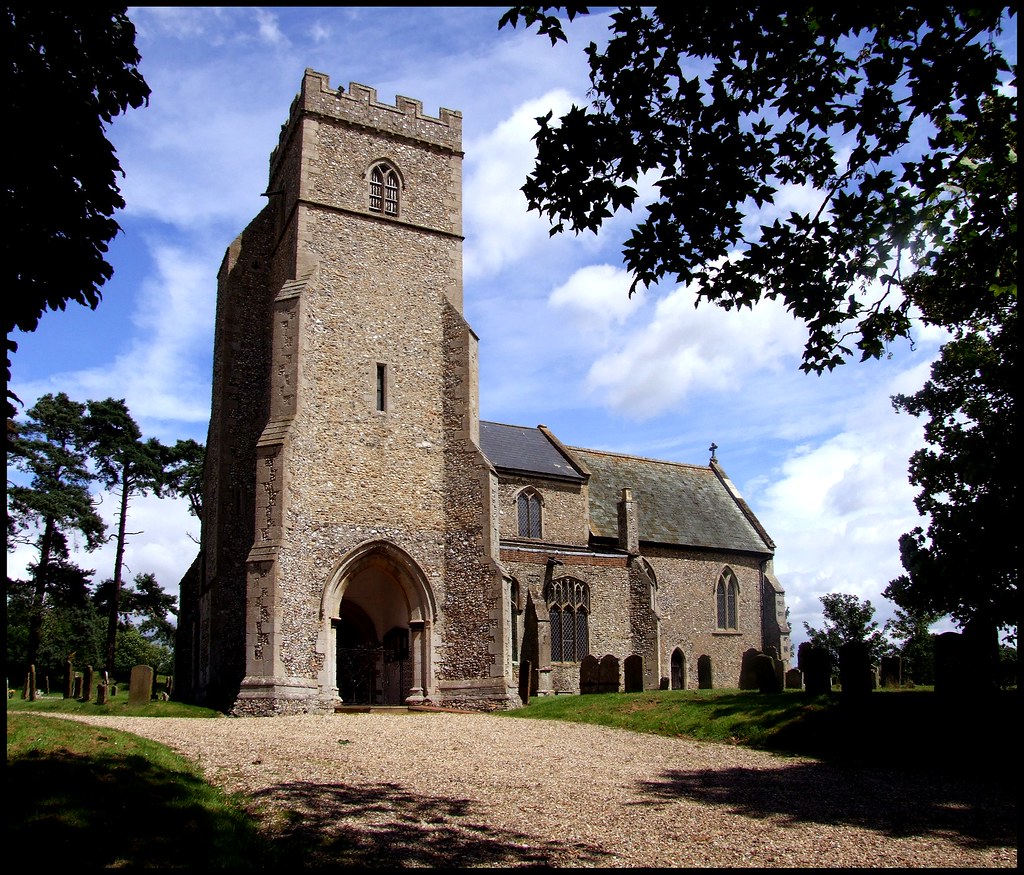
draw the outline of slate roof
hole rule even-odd
[[[567,448],[590,471],[589,490],[592,534],[601,538],[618,538],[618,504],[623,488],[630,488],[636,502],[640,540],[654,543],[771,554],[775,549],[763,529],[744,512],[745,502],[726,487],[713,468],[676,463],[571,447]]]
[[[630,488],[636,501],[640,540],[648,543],[772,554],[775,544],[720,468],[690,465],[560,445],[545,427],[527,427],[480,421],[481,449],[498,471],[526,476],[535,476],[583,483],[589,481],[590,531],[595,538],[618,540],[618,506],[623,488]]]
[[[514,426],[485,421],[480,421],[480,448],[496,468],[507,472],[580,482],[585,481],[585,476],[540,428]]]

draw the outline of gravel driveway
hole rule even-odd
[[[248,793],[267,828],[318,836],[313,855],[295,867],[325,865],[343,855],[363,866],[476,867],[1017,867],[1016,776],[1008,776],[1005,788],[859,769],[849,770],[735,747],[643,735],[593,726],[475,714],[432,712],[374,712],[323,716],[204,719],[104,717],[74,719],[120,729],[161,742],[200,763],[208,779],[230,791]]]

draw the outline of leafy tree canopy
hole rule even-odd
[[[8,545],[28,539],[44,550],[41,564],[46,565],[49,550],[40,541],[39,529],[62,534],[65,538],[76,532],[84,536],[87,549],[95,549],[102,542],[105,526],[95,509],[89,489],[93,478],[89,468],[89,442],[85,421],[86,405],[71,400],[65,393],[43,395],[28,412],[25,421],[15,423],[8,445],[8,462],[11,467],[29,475],[29,484],[7,483]]]
[[[95,549],[104,540],[105,524],[97,512],[90,491],[92,476],[89,466],[89,441],[85,418],[85,405],[72,401],[63,393],[42,396],[30,410],[24,422],[9,423],[8,462],[12,469],[28,474],[28,483],[7,483],[7,524],[8,552],[18,543],[31,544],[38,556],[32,565],[33,593],[27,643],[28,663],[35,663],[41,636],[47,598],[67,582],[62,564],[69,556],[68,543],[76,534],[84,537],[86,549]]]
[[[918,510],[930,520],[926,527],[919,526],[900,538],[901,561],[907,573],[890,582],[884,595],[909,612],[949,614],[964,628],[972,622],[1002,631],[1015,641],[1019,616],[1018,583],[1019,565],[1018,478],[1013,475],[1019,450],[1015,404],[1019,375],[1019,348],[1016,312],[1012,312],[997,330],[971,332],[946,344],[924,387],[912,396],[896,396],[895,406],[917,416],[928,415],[924,433],[928,444],[913,455],[910,464],[911,483],[921,488],[915,500]]]
[[[804,627],[811,644],[829,649],[833,665],[839,665],[839,648],[844,644],[852,641],[863,642],[867,644],[874,659],[879,658],[886,646],[885,636],[874,617],[875,610],[870,601],[861,601],[853,594],[834,593],[824,595],[820,598],[823,608],[823,627],[819,630],[804,622]]]
[[[18,133],[5,139],[7,162],[16,171],[5,173],[3,203],[4,324],[7,335],[7,416],[16,415],[11,388],[11,354],[17,350],[11,331],[34,331],[44,311],[64,309],[69,300],[95,309],[101,297],[100,288],[114,272],[104,257],[119,228],[113,214],[124,205],[115,176],[122,171],[104,127],[130,107],[138,108],[148,101],[150,90],[139,71],[134,27],[126,14],[126,7],[26,4],[3,7],[2,28],[4,118],[9,131]]]
[[[641,177],[653,177],[657,194],[623,247],[624,260],[634,277],[633,289],[669,277],[695,287],[698,297],[730,309],[778,297],[809,329],[802,368],[820,373],[845,361],[858,348],[862,359],[881,356],[892,338],[910,336],[915,303],[937,324],[960,326],[998,295],[1016,296],[1016,237],[1005,221],[1009,205],[958,184],[965,169],[983,163],[992,177],[1015,172],[1016,97],[1002,88],[1017,76],[996,45],[1004,22],[1013,12],[1004,3],[953,3],[905,7],[851,4],[752,5],[741,10],[722,4],[619,8],[611,17],[612,36],[606,47],[586,46],[592,84],[589,107],[575,107],[555,122],[550,114],[538,120],[536,165],[523,188],[530,207],[552,219],[552,232],[598,230],[616,209],[636,207]],[[570,20],[585,7],[513,7],[499,25],[533,24],[554,43],[566,38],[556,11],[564,8]],[[761,224],[757,213],[790,186],[807,186],[815,206]]]
[[[192,439],[178,440],[173,447],[167,448],[164,464],[164,484],[167,491],[174,495],[187,498],[189,502],[189,510],[192,515],[201,519],[202,511],[203,476],[205,457],[205,446]]]

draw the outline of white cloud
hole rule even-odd
[[[581,340],[593,349],[599,349],[607,345],[614,329],[619,329],[642,310],[646,294],[642,286],[630,297],[631,275],[623,269],[604,264],[585,266],[574,272],[567,281],[552,291],[547,301],[551,307],[568,315]]]
[[[131,319],[133,327],[128,346],[112,360],[100,367],[52,373],[45,381],[27,382],[18,388],[23,398],[35,398],[47,392],[63,391],[71,397],[83,399],[124,398],[133,416],[148,436],[155,436],[147,420],[165,421],[172,420],[206,424],[209,416],[209,387],[212,350],[217,258],[201,255],[198,249],[186,249],[159,243],[152,253],[157,273],[143,282]]]
[[[791,364],[802,345],[803,330],[777,301],[764,300],[751,309],[727,311],[705,303],[694,309],[695,294],[687,288],[679,288],[660,300],[646,324],[633,326],[612,351],[596,359],[587,378],[588,390],[614,409],[641,419],[660,414],[681,404],[695,391],[734,392],[759,371],[776,371],[784,364]]]
[[[467,161],[464,188],[464,215],[467,228],[464,269],[467,280],[494,272],[509,263],[519,260],[548,241],[548,222],[534,213],[529,213],[521,187],[533,165],[534,147],[531,138],[536,130],[535,118],[553,110],[557,115],[566,112],[571,103],[570,94],[559,90],[523,104],[486,136],[466,145]]]
[[[774,480],[755,494],[759,516],[779,545],[775,567],[785,588],[796,640],[806,640],[803,623],[821,627],[821,595],[833,592],[849,593],[872,602],[880,623],[891,616],[895,607],[880,595],[890,580],[904,572],[899,561],[898,538],[921,521],[912,502],[916,491],[907,480],[908,457],[923,443],[921,424],[912,417],[896,414],[888,400],[891,395],[919,382],[924,365],[916,365],[864,394],[848,398],[842,429],[820,441],[793,448]]]
[[[180,580],[198,552],[199,521],[189,513],[187,500],[182,499],[158,498],[152,495],[132,498],[128,529],[132,533],[127,540],[124,562],[124,581],[129,584],[136,574],[152,572],[165,592],[178,596]],[[82,568],[95,570],[94,583],[113,578],[116,544],[111,540],[94,551],[73,550],[72,560]],[[27,565],[37,559],[37,552],[22,544],[7,557],[8,577],[28,579]],[[117,532],[118,498],[110,493],[102,492],[97,495],[99,513],[106,523],[108,536]],[[81,547],[73,538],[72,546]]]

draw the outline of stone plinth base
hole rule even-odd
[[[232,716],[279,716],[309,713],[329,713],[340,702],[336,699],[326,700],[321,696],[318,684],[313,680],[302,678],[266,678],[248,676],[242,682],[238,696],[230,712]]]
[[[442,707],[463,710],[488,711],[507,710],[522,707],[522,702],[516,689],[508,684],[506,678],[485,678],[477,679],[443,680],[438,682],[436,689],[430,697],[432,703]]]

